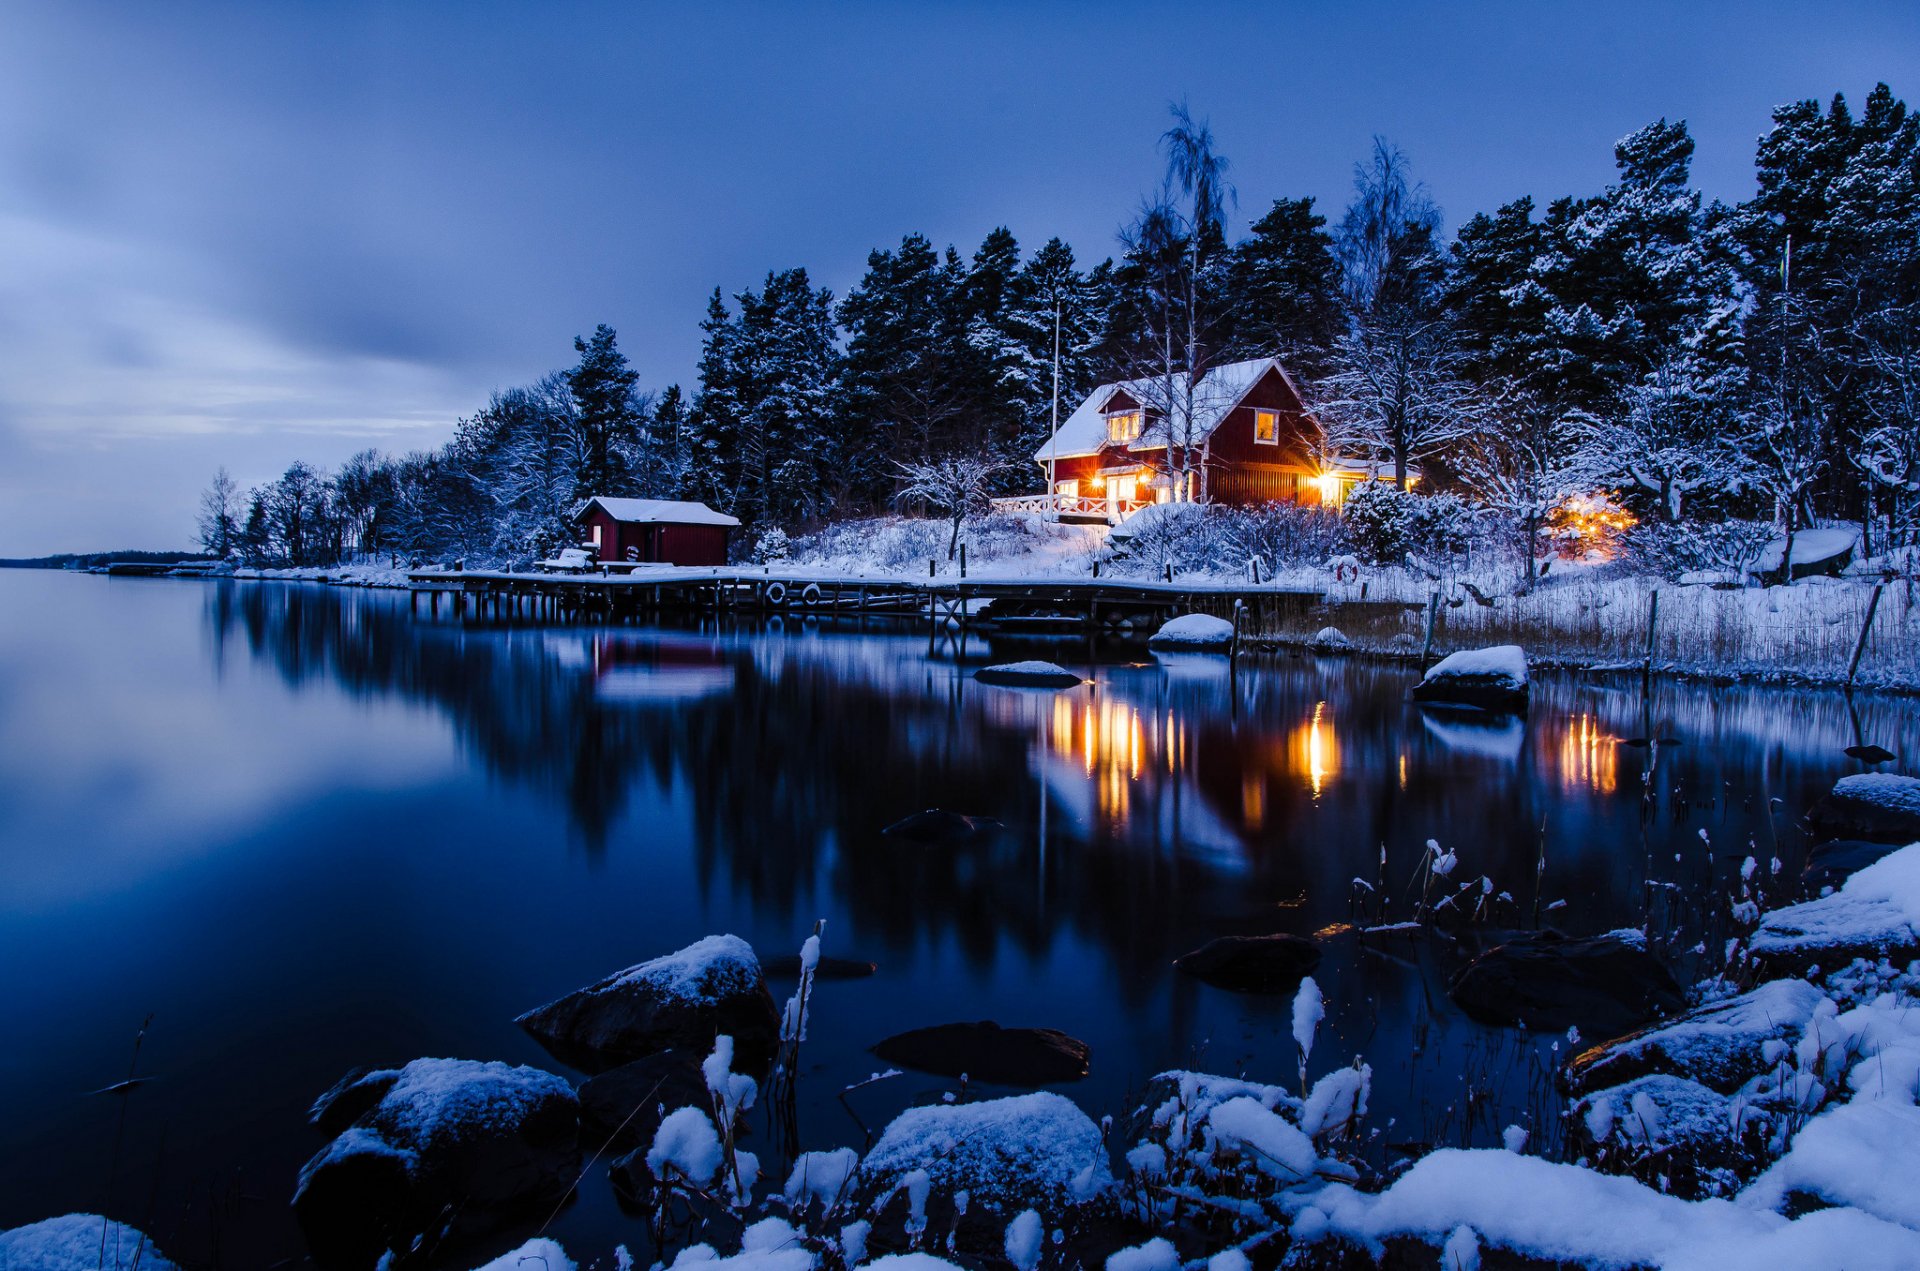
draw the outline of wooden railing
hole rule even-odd
[[[1140,499],[1110,500],[1104,496],[1080,496],[1036,494],[998,498],[991,500],[992,511],[1005,514],[1032,513],[1054,517],[1066,515],[1120,519],[1148,505],[1150,501]]]

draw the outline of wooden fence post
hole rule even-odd
[[[1846,685],[1850,690],[1855,681],[1857,670],[1868,642],[1885,583],[1875,584],[1871,594],[1866,616],[1850,661],[1846,679]]]
[[[959,576],[964,579],[967,575],[967,548],[964,542],[959,545],[958,551],[959,553]]]
[[[1434,640],[1440,601],[1440,594],[1437,589],[1431,593],[1425,639],[1420,664],[1423,673],[1429,665]]]
[[[1654,588],[1650,596],[1643,676],[1650,679],[1654,666],[1657,620],[1659,601],[1659,590]]]

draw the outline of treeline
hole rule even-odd
[[[1370,462],[1425,489],[1451,489],[1510,524],[1522,543],[1568,498],[1604,490],[1644,519],[1669,523],[1767,517],[1790,531],[1819,517],[1857,520],[1876,546],[1913,543],[1920,516],[1920,122],[1881,84],[1856,114],[1841,97],[1781,106],[1755,152],[1755,195],[1735,206],[1705,200],[1689,178],[1694,144],[1683,122],[1656,121],[1617,144],[1615,181],[1594,196],[1515,202],[1469,217],[1448,241],[1439,209],[1385,141],[1357,169],[1353,199],[1333,223],[1306,198],[1275,200],[1234,243],[1225,228],[1236,199],[1228,160],[1181,106],[1163,140],[1165,179],[1121,233],[1118,255],[1085,267],[1057,237],[1029,254],[1002,228],[967,256],[916,234],[871,255],[860,283],[839,299],[799,268],[770,273],[760,286],[709,300],[698,386],[644,395],[606,327],[577,345],[579,365],[496,397],[441,450],[397,459],[363,454],[328,479],[299,465],[269,489],[210,499],[208,548],[307,563],[351,551],[522,558],[565,539],[565,511],[586,492],[699,498],[757,525],[800,526],[892,506],[917,466],[961,454],[987,460],[993,489],[1033,489],[1032,452],[1064,415],[1098,382],[1142,378],[1169,469],[1198,463],[1184,432],[1202,415],[1206,369],[1242,358],[1278,354],[1307,391],[1324,430],[1314,443],[1321,461]]]

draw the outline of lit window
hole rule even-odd
[[[1107,416],[1108,431],[1110,443],[1127,443],[1138,439],[1143,433],[1143,412],[1139,410],[1132,410],[1113,413]]]
[[[1255,443],[1277,445],[1279,434],[1279,412],[1274,410],[1255,409],[1253,413],[1254,419],[1254,439]]]
[[[1108,485],[1109,497],[1120,502],[1133,502],[1137,496],[1137,477],[1133,475],[1123,475],[1112,478]]]
[[[1077,498],[1079,494],[1079,481],[1075,479],[1057,481],[1055,489],[1058,496],[1069,499]]]
[[[591,541],[598,548],[602,543],[602,526],[595,523],[592,527]]]

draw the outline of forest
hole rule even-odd
[[[963,455],[980,463],[980,494],[1030,492],[1043,480],[1030,455],[1094,385],[1277,355],[1307,393],[1324,458],[1379,464],[1403,491],[1416,468],[1420,492],[1464,507],[1482,530],[1528,545],[1572,503],[1616,507],[1649,558],[1697,563],[1820,523],[1858,527],[1865,554],[1914,553],[1920,508],[1920,119],[1882,83],[1856,109],[1841,96],[1778,106],[1755,151],[1752,197],[1733,205],[1706,199],[1691,181],[1694,142],[1684,121],[1657,120],[1616,143],[1614,180],[1598,193],[1513,201],[1448,225],[1405,154],[1382,138],[1358,164],[1349,205],[1324,211],[1311,198],[1277,197],[1231,242],[1241,195],[1207,124],[1176,104],[1159,146],[1165,174],[1120,229],[1113,254],[1088,264],[1058,237],[1030,252],[1000,227],[968,255],[915,233],[870,254],[864,276],[840,297],[795,266],[707,303],[697,384],[648,389],[607,325],[576,339],[574,364],[493,396],[439,448],[402,455],[362,452],[331,472],[295,461],[277,481],[245,491],[222,469],[201,499],[199,537],[209,552],[272,565],[324,565],[355,558],[529,562],[570,540],[569,511],[588,493],[698,499],[743,519],[743,550],[768,530],[802,531],[891,510],[924,510],[928,466]]]

